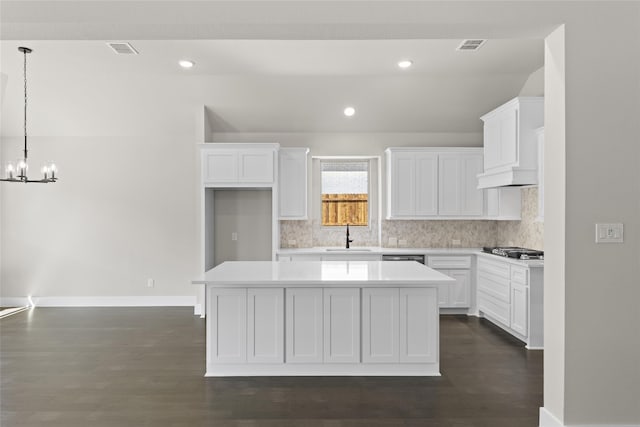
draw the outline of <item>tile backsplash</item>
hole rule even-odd
[[[389,238],[396,238],[399,243],[404,240],[398,247],[440,248],[461,247],[504,246],[520,246],[533,249],[543,249],[543,223],[536,222],[538,189],[534,187],[522,189],[522,221],[458,220],[419,220],[413,221],[381,220],[381,243],[378,239],[377,227],[350,227],[350,234],[354,246],[371,246],[394,247],[389,245]],[[345,246],[345,227],[322,227],[318,221],[304,220],[302,221],[280,221],[280,244],[282,248],[298,247]]]
[[[522,207],[521,216],[521,221],[508,221],[500,222],[497,231],[497,244],[501,246],[517,246],[539,250],[544,250],[543,234],[544,224],[536,221],[538,205],[538,187],[521,188]]]

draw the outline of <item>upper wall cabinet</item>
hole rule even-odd
[[[533,185],[537,184],[538,173],[537,158],[538,157],[535,130],[544,124],[544,97],[517,97],[480,118],[484,123],[484,172],[478,175],[478,188],[490,188],[519,185]]]
[[[483,216],[483,191],[477,189],[477,174],[482,172],[483,158],[480,148],[470,153],[439,153],[439,168],[438,193],[439,197],[438,210],[438,215],[467,216]]]
[[[387,186],[388,210],[387,217],[391,219],[396,218],[414,218],[437,215],[437,174],[438,160],[437,153],[414,150],[392,149],[386,149],[387,159]]]
[[[308,163],[307,158],[309,152],[309,148],[280,148],[278,153],[279,163],[278,187],[279,189],[279,218],[282,220],[303,220],[307,219],[307,168]]]
[[[204,185],[237,187],[256,186],[272,186],[275,178],[275,158],[279,145],[277,144],[210,143],[201,145],[202,179]]]
[[[484,209],[484,196],[482,190],[477,190],[476,176],[482,169],[482,148],[390,148],[386,150],[387,160],[387,219],[418,219],[482,217]]]

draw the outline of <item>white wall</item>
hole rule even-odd
[[[182,137],[35,137],[30,139],[30,150],[39,157],[55,159],[60,166],[60,181],[54,184],[18,184],[2,183],[2,297],[116,296],[151,296],[194,295],[190,282],[198,270],[198,241],[196,231],[195,146],[192,135]],[[3,140],[3,157],[17,156],[21,140]],[[147,288],[148,277],[157,280],[154,288]]]
[[[640,294],[640,146],[638,139],[640,132],[640,56],[637,49],[631,53],[624,47],[626,43],[640,43],[640,2],[609,3],[601,2],[580,5],[580,19],[570,19],[565,26],[565,100],[566,104],[565,145],[565,263],[565,336],[564,361],[565,385],[564,424],[640,424],[640,312],[638,305]],[[595,225],[599,222],[622,222],[625,227],[625,244],[594,244]],[[562,129],[553,128],[550,139],[551,156]],[[554,221],[558,214],[553,207],[553,200],[549,200]],[[551,108],[558,107],[563,99],[555,98]],[[545,183],[554,183],[553,179],[545,179]],[[551,379],[549,371],[544,378]]]
[[[565,50],[564,25],[550,34],[546,41],[545,66],[545,80],[547,93],[545,97],[545,151],[544,155],[545,175],[545,183],[553,183],[545,185],[544,197],[545,209],[544,240],[545,244],[544,295],[544,332],[545,342],[544,365],[545,372],[544,385],[544,408],[559,419],[564,421],[565,407],[565,257],[566,238],[565,231],[566,207],[566,183],[565,177],[566,161],[565,150]]]

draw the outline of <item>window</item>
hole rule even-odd
[[[361,160],[324,160],[320,163],[321,177],[321,220],[323,226],[342,226],[346,225],[365,226],[369,225],[369,185],[370,181],[369,172],[369,161]]]

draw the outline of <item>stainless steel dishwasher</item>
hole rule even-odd
[[[385,261],[416,261],[422,264],[425,264],[425,256],[423,255],[410,255],[396,254],[392,255],[388,254],[383,254],[382,256],[382,260]]]

